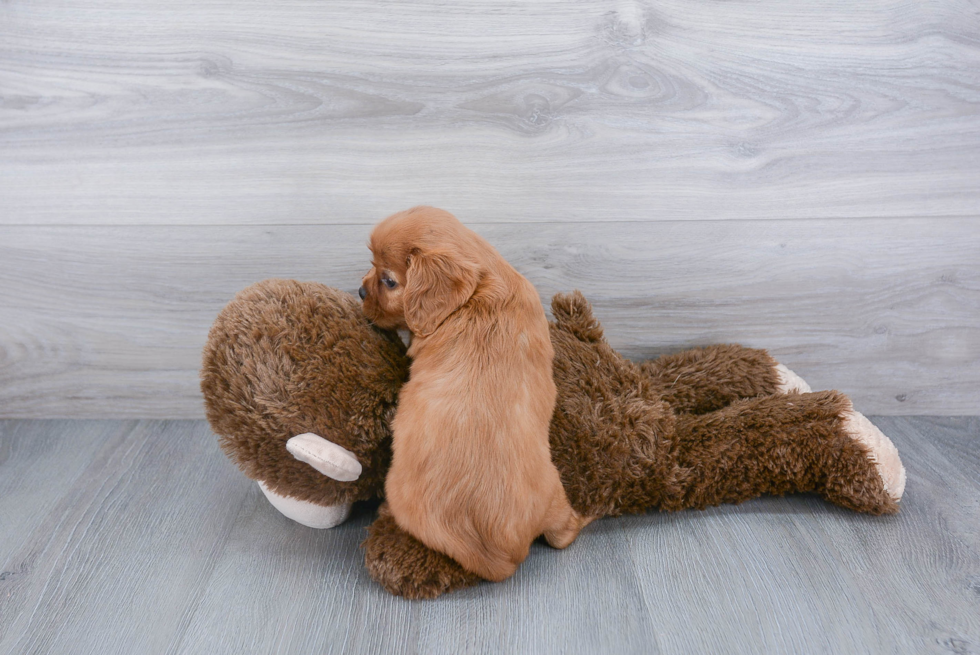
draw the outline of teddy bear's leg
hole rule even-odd
[[[716,345],[684,351],[642,363],[640,369],[661,393],[663,398],[678,412],[700,414],[721,409],[736,400],[778,393],[809,392],[810,388],[801,378],[771,357],[766,351],[734,345]]]
[[[802,378],[783,364],[777,364],[776,368],[778,379],[776,393],[810,393],[812,390],[809,384]]]
[[[411,599],[428,599],[478,583],[481,579],[477,575],[465,570],[457,562],[445,555],[429,548],[397,525],[386,503],[379,507],[378,517],[368,529],[368,538],[361,544],[365,551],[365,563],[371,577],[392,594]]]
[[[662,505],[666,509],[700,508],[725,503],[737,503],[763,494],[814,491],[830,501],[853,510],[877,514],[896,512],[904,490],[905,474],[897,451],[891,441],[853,408],[849,399],[838,391],[804,394],[779,394],[737,401],[724,409],[701,415],[677,415],[676,432],[678,464],[692,471],[685,488]]]

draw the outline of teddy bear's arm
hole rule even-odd
[[[378,517],[368,529],[368,538],[361,544],[365,551],[365,563],[371,577],[391,593],[411,599],[424,599],[433,598],[445,593],[476,584],[482,579],[468,571],[446,555],[430,549],[398,526],[388,508],[387,503],[383,503],[379,509]]]
[[[685,351],[642,363],[639,368],[676,412],[700,414],[720,409],[737,400],[782,392],[810,392],[809,386],[785,366],[781,365],[764,350],[746,348],[738,345],[715,345]]]
[[[661,505],[663,509],[701,508],[724,503],[737,503],[764,494],[815,491],[829,501],[853,510],[877,514],[896,512],[905,487],[905,472],[897,451],[891,441],[863,416],[854,410],[849,399],[836,391],[804,394],[779,394],[737,401],[723,409],[701,415],[678,415],[675,430],[677,464],[692,471],[681,491]]]

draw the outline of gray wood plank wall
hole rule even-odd
[[[448,208],[488,237],[549,297],[554,291],[581,288],[595,303],[612,343],[634,359],[721,340],[768,348],[817,387],[843,389],[864,412],[883,414],[976,414],[980,399],[980,14],[968,0],[845,2],[549,1],[391,2],[290,0],[283,2],[53,0],[42,4],[13,0],[0,4],[0,417],[201,417],[195,370],[209,323],[237,289],[269,276],[314,279],[352,291],[365,267],[369,226],[391,212],[424,202]]]

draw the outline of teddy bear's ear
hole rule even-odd
[[[559,293],[552,298],[552,311],[556,324],[561,328],[569,331],[582,341],[591,342],[598,342],[603,340],[603,331],[601,326],[594,316],[590,305],[581,292],[576,290],[569,294]]]

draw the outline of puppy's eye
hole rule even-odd
[[[388,276],[384,276],[381,280],[384,285],[389,289],[393,289],[397,286],[397,282]]]

